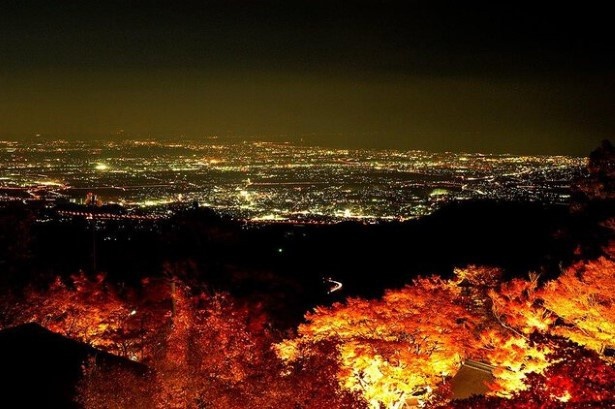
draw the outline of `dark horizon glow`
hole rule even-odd
[[[3,2],[0,7],[0,137],[20,139],[36,136],[73,138],[111,138],[121,130],[130,137],[185,137],[195,139],[211,136],[287,141],[346,147],[365,147],[448,151],[587,155],[601,140],[615,135],[615,73],[606,11],[595,3],[571,8],[551,1],[539,6],[529,2],[495,5],[484,1],[461,5],[392,1],[182,1],[43,2],[26,0]]]

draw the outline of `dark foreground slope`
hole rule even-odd
[[[531,270],[552,273],[559,269],[559,265],[571,253],[572,241],[567,238],[563,228],[569,222],[567,208],[545,206],[529,203],[474,202],[450,205],[423,219],[401,224],[395,223],[365,227],[357,224],[343,224],[326,229],[311,231],[309,239],[301,246],[289,246],[288,267],[297,260],[302,260],[300,264],[306,271],[318,271],[336,276],[348,284],[346,290],[361,295],[378,295],[383,289],[403,285],[416,275],[437,274],[449,275],[454,267],[472,264],[501,266],[509,275],[524,274]]]
[[[581,216],[570,213],[568,208],[529,203],[482,201],[449,204],[430,216],[402,223],[388,222],[368,225],[351,222],[328,225],[303,225],[287,224],[249,225],[221,218],[209,209],[195,208],[179,211],[171,219],[143,222],[109,221],[96,223],[94,232],[90,222],[77,218],[68,220],[47,214],[47,222],[36,222],[37,210],[21,205],[0,209],[0,242],[5,236],[7,245],[0,250],[0,279],[5,287],[14,288],[35,282],[42,283],[57,275],[66,276],[80,271],[106,273],[109,279],[135,287],[143,277],[175,275],[195,285],[232,292],[236,296],[255,299],[268,305],[283,320],[300,318],[307,308],[350,295],[377,296],[385,289],[404,285],[417,275],[436,274],[449,275],[455,266],[474,264],[501,266],[509,276],[535,271],[547,276],[557,274],[561,263],[567,264],[573,256],[578,239],[575,226],[583,226]],[[327,294],[327,277],[344,283],[342,290],[332,295]],[[597,239],[586,235],[590,248]]]
[[[92,359],[99,365],[108,367],[113,366],[127,368],[143,375],[146,368],[139,364],[101,351],[87,345],[51,332],[35,324],[27,324],[0,331],[0,370],[2,374],[0,384],[0,396],[2,396],[2,407],[27,408],[80,408],[74,401],[75,387],[82,375],[82,366]]]

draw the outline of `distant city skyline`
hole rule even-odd
[[[23,0],[0,3],[0,138],[26,139],[40,134],[44,138],[117,138],[120,130],[131,137],[200,139],[211,135],[354,148],[362,147],[487,153],[587,155],[601,140],[615,136],[615,69],[607,6],[594,1],[573,7],[549,1],[504,3],[480,1],[459,3],[398,1],[279,1],[275,0],[143,1],[72,2]]]
[[[92,202],[95,195],[103,203],[121,204],[127,210],[147,209],[161,217],[168,217],[168,205],[197,203],[241,220],[260,222],[288,221],[321,223],[343,220],[359,220],[369,222],[415,218],[430,214],[445,203],[484,199],[568,205],[570,198],[570,182],[581,174],[585,164],[584,159],[564,156],[531,156],[467,154],[365,149],[356,150],[308,147],[300,145],[256,142],[227,144],[215,140],[208,144],[173,141],[164,143],[133,141],[99,143],[52,141],[46,143],[0,142],[0,201],[33,201],[85,203]],[[74,209],[65,215],[71,217],[84,211]]]

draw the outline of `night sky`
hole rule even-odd
[[[0,5],[0,138],[60,137],[81,138],[111,137],[121,131],[132,137],[249,138],[351,147],[377,147],[455,151],[568,154],[585,155],[603,139],[615,137],[615,50],[612,19],[605,2],[505,1],[285,1],[236,0],[216,1],[167,1],[1,0]]]

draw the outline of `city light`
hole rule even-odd
[[[123,203],[127,210],[146,209],[152,211],[172,203],[199,203],[237,219],[255,222],[308,222],[327,223],[345,220],[358,220],[364,223],[374,223],[384,220],[407,220],[427,215],[449,202],[482,199],[525,201],[565,204],[570,200],[569,182],[581,173],[585,159],[562,156],[521,156],[489,154],[362,149],[351,150],[266,142],[215,144],[196,142],[132,141],[95,143],[57,141],[48,144],[0,141],[0,186],[5,192],[4,200],[50,200],[63,199],[80,204],[88,191],[92,191],[103,204]]]

